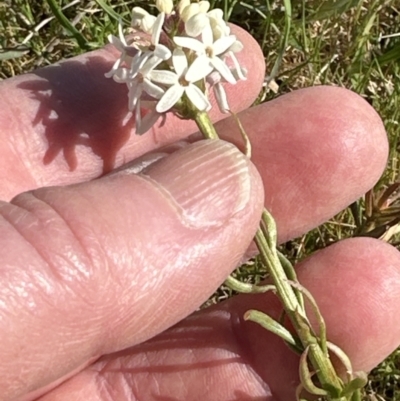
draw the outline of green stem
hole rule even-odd
[[[267,268],[276,290],[276,294],[282,302],[285,313],[289,318],[311,363],[322,387],[329,395],[329,401],[344,401],[349,399],[341,394],[344,388],[344,384],[337,374],[330,359],[326,344],[326,339],[319,338],[312,328],[305,311],[303,296],[292,284],[297,281],[294,269],[289,267],[290,263],[276,250],[277,242],[276,225],[274,219],[268,211],[264,210],[259,228],[256,233],[255,240],[264,264]],[[207,113],[192,110],[193,117],[201,133],[208,139],[219,139],[218,135]],[[252,321],[252,317],[260,322],[263,318],[261,312],[248,311],[247,318]],[[272,323],[268,321],[263,323],[271,330]]]
[[[197,125],[200,131],[204,136],[205,138],[210,139],[219,139],[219,137],[209,116],[207,112],[197,112],[194,118]]]
[[[262,259],[268,268],[272,280],[276,288],[276,292],[284,307],[284,309],[292,323],[305,349],[309,346],[309,357],[315,369],[321,384],[324,389],[331,390],[339,395],[343,387],[341,380],[339,379],[327,353],[324,352],[320,345],[317,337],[313,334],[303,308],[298,299],[294,290],[288,281],[287,276],[280,262],[276,249],[271,249],[266,238],[269,235],[260,228],[256,234],[255,240],[259,250]]]

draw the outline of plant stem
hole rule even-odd
[[[272,280],[276,288],[276,293],[283,305],[284,309],[292,323],[305,349],[309,346],[309,356],[318,377],[323,388],[330,388],[336,390],[339,395],[343,387],[341,380],[339,379],[327,353],[323,351],[318,339],[309,325],[305,312],[300,303],[293,288],[288,281],[288,278],[280,262],[278,254],[275,248],[270,247],[266,238],[268,233],[261,228],[257,230],[255,238],[256,243],[263,261],[267,267]]]
[[[204,136],[205,138],[210,139],[219,139],[219,137],[209,116],[207,112],[201,112],[198,111],[195,115],[195,121],[200,131]]]
[[[277,243],[276,227],[274,219],[268,211],[264,209],[259,228],[256,233],[255,240],[263,262],[266,266],[276,290],[276,294],[282,303],[285,312],[290,320],[303,347],[310,361],[322,387],[321,392],[326,391],[330,401],[347,401],[348,397],[341,395],[344,388],[344,383],[338,376],[330,359],[326,344],[325,337],[321,338],[313,329],[306,315],[302,294],[293,286],[293,282],[297,283],[296,274],[293,267],[289,268],[290,262],[283,258],[276,249]],[[194,119],[199,129],[206,139],[219,139],[218,135],[207,112],[196,111],[194,115]],[[265,321],[265,326],[271,327],[271,322]],[[257,319],[262,321],[261,311]],[[318,315],[318,319],[323,322],[322,316]]]

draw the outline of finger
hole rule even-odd
[[[79,396],[89,401],[145,399],[149,401],[169,400],[212,401],[249,400],[294,401],[296,388],[299,383],[298,370],[299,358],[277,337],[251,322],[244,322],[242,316],[246,310],[256,308],[278,318],[281,313],[273,294],[240,296],[190,317],[175,327],[146,343],[114,355],[106,356],[44,397],[39,401],[68,401]],[[400,306],[400,255],[396,250],[385,243],[369,239],[354,239],[339,243],[323,250],[302,263],[298,268],[300,280],[314,295],[327,322],[328,338],[344,349],[352,359],[354,370],[370,370],[399,345],[400,327],[395,317]]]
[[[0,138],[2,145],[0,152],[0,170],[7,172],[0,183],[0,198],[7,200],[23,191],[47,185],[59,185],[79,182],[96,177],[156,148],[175,141],[197,131],[193,122],[181,120],[169,114],[164,125],[142,136],[134,135],[134,120],[126,120],[128,102],[126,86],[105,78],[104,74],[109,71],[118,54],[110,45],[105,48],[0,83]],[[258,95],[265,75],[264,59],[259,46],[251,36],[237,26],[233,31],[244,44],[244,50],[239,54],[240,62],[250,70],[249,79],[227,88],[232,109],[238,111],[249,107]],[[218,120],[225,117],[214,107],[212,111],[213,120]]]
[[[388,150],[387,136],[381,120],[377,113],[364,99],[350,91],[333,87],[314,87],[308,89],[300,90],[281,97],[274,101],[242,112],[240,116],[242,124],[247,130],[253,145],[253,159],[262,176],[265,190],[266,206],[277,221],[279,238],[283,242],[306,232],[324,222],[353,202],[374,186],[380,177],[386,165]],[[218,131],[227,136],[236,143],[242,143],[237,126],[230,118],[217,124]]]
[[[232,145],[222,141],[202,141],[181,150],[151,165],[140,175],[134,175],[128,170],[87,183],[68,187],[50,187],[22,194],[9,203],[1,203],[0,308],[0,375],[1,401],[11,400],[44,387],[71,373],[94,358],[145,340],[164,330],[198,308],[234,268],[254,235],[263,205],[263,194],[260,177],[252,164]]]

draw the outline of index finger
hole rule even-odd
[[[94,178],[154,149],[185,137],[197,131],[194,122],[181,120],[172,115],[168,115],[165,124],[156,126],[152,131],[142,136],[134,135],[134,121],[127,119],[127,91],[125,85],[117,84],[103,75],[110,69],[118,55],[112,45],[42,69],[0,83],[0,140],[3,145],[0,149],[0,170],[6,173],[0,178],[0,199],[8,200],[20,192],[47,185],[66,185]],[[234,32],[245,48],[238,56],[240,63],[250,71],[249,79],[227,88],[232,110],[239,111],[248,108],[257,96],[264,78],[265,68],[262,52],[255,40],[241,28],[233,27]],[[211,113],[214,122],[226,117],[214,107]]]

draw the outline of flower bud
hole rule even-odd
[[[205,0],[203,0],[199,2],[199,11],[202,13],[207,13],[209,11],[210,7],[210,2]]]
[[[137,28],[141,30],[146,33],[151,33],[152,31],[153,26],[156,20],[156,17],[150,14],[145,10],[140,7],[134,7],[132,11],[132,15],[131,24],[133,28]]]
[[[189,0],[180,0],[179,4],[178,5],[178,11],[181,16],[185,8],[189,6],[191,3],[191,1]]]
[[[156,6],[159,11],[164,13],[167,14],[171,14],[174,6],[173,5],[173,0],[156,0]]]
[[[200,35],[208,24],[210,23],[208,18],[205,13],[201,13],[196,15],[195,15],[188,20],[185,24],[185,30],[188,35],[192,37],[196,37]]]
[[[184,8],[181,14],[181,17],[184,22],[186,22],[192,17],[200,12],[200,8],[199,3],[193,3],[188,6]]]

